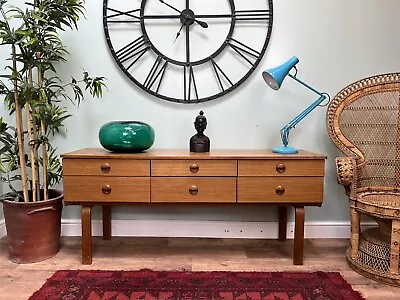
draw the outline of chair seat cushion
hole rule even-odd
[[[379,217],[385,219],[400,219],[400,193],[390,192],[386,191],[384,192],[364,192],[357,195],[356,208],[357,210],[370,215]]]

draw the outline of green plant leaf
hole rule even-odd
[[[48,178],[49,185],[55,184],[61,179],[62,169],[59,156],[51,144],[51,139],[54,134],[63,133],[65,120],[72,116],[62,104],[66,99],[79,106],[88,92],[94,97],[102,97],[105,77],[92,77],[85,70],[81,79],[72,77],[70,82],[61,81],[57,74],[57,70],[61,63],[67,62],[68,52],[61,39],[60,32],[70,28],[78,30],[78,21],[85,16],[84,2],[80,0],[34,0],[28,3],[23,7],[12,7],[7,10],[1,5],[4,1],[0,0],[0,44],[10,46],[16,49],[15,56],[11,55],[6,59],[7,65],[4,74],[0,75],[0,93],[4,100],[4,106],[12,116],[16,110],[16,99],[22,110],[30,108],[31,112],[31,118],[21,133],[24,139],[24,144],[33,145],[36,150],[43,144],[48,151],[48,169],[44,172]],[[23,160],[18,156],[18,148],[16,128],[7,124],[0,117],[0,171],[4,171],[1,175],[1,181],[7,183],[10,191],[5,193],[2,197],[18,199],[20,197],[13,186],[15,181],[20,181],[22,177],[19,165]],[[23,153],[28,170],[34,161],[30,161],[30,155]],[[37,136],[29,140],[28,131],[33,129],[37,130]],[[38,157],[39,167],[43,168],[42,157]],[[42,122],[44,126],[44,133],[40,130]],[[31,69],[34,77],[28,76]],[[25,147],[24,151],[28,151],[29,147]],[[16,61],[16,68],[12,65]],[[28,184],[31,180],[28,175]]]
[[[35,37],[26,42],[23,46],[26,47],[33,44],[38,42],[38,39]]]

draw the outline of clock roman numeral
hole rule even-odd
[[[130,63],[126,68],[126,70],[129,70],[143,55],[150,47],[150,46],[146,38],[142,35],[142,36],[138,38],[132,42],[128,44],[119,50],[115,52],[115,54],[120,62],[123,64],[133,59]]]
[[[184,66],[184,99],[185,101],[189,101],[191,100],[192,92],[193,90],[197,101],[199,99],[198,94],[197,87],[192,66],[191,65],[189,66]]]
[[[235,11],[234,16],[236,19],[236,21],[269,21],[271,16],[271,14],[269,10],[239,10]]]
[[[169,63],[162,58],[163,57],[158,56],[153,65],[143,84],[146,89],[151,90],[152,90],[153,85],[157,82],[158,82],[156,87],[155,92],[158,93],[161,83],[164,77],[165,72],[168,64]]]
[[[128,11],[121,11],[107,7],[107,10],[112,12],[115,14],[111,14],[106,17],[108,23],[140,23],[141,17],[138,15],[134,15],[140,13],[140,9],[136,9]],[[125,16],[131,18],[129,19],[119,19],[117,18],[122,16]]]
[[[229,86],[233,86],[233,83],[217,63],[212,59],[210,60],[213,68],[219,85],[222,91],[226,90],[225,89],[224,86],[224,82],[226,86],[228,82],[231,85]]]
[[[248,46],[247,46],[240,42],[235,39],[231,38],[227,43],[233,50],[245,60],[252,66],[254,66],[257,59],[257,58],[261,56],[261,53]]]

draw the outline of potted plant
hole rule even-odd
[[[8,111],[9,115],[15,117],[15,124],[9,125],[0,117],[0,165],[1,179],[8,187],[7,192],[1,196],[9,244],[10,260],[19,263],[27,263],[40,261],[55,255],[59,251],[60,243],[61,213],[63,196],[62,192],[51,188],[62,179],[62,166],[56,150],[51,144],[51,137],[63,130],[63,123],[70,115],[62,105],[63,101],[69,100],[78,105],[84,98],[85,91],[96,97],[101,97],[104,84],[104,77],[92,77],[84,70],[82,79],[72,78],[70,82],[64,83],[57,75],[57,66],[67,61],[65,57],[68,53],[60,38],[60,32],[66,29],[78,29],[77,22],[84,14],[83,0],[35,0],[31,3],[25,3],[26,7],[22,8],[6,5],[6,0],[0,0],[0,45],[10,47],[9,66],[5,67],[9,74],[1,75],[0,86],[0,93],[4,98],[5,107]]]

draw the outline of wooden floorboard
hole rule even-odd
[[[304,266],[294,266],[292,262],[293,239],[282,242],[274,240],[216,239],[182,238],[131,238],[114,237],[106,242],[99,237],[93,238],[93,265],[81,265],[81,241],[79,237],[63,237],[61,251],[54,257],[43,262],[31,264],[18,265],[9,261],[7,255],[8,251],[7,237],[0,240],[0,299],[9,300],[28,299],[31,294],[40,288],[43,284],[56,270],[67,269],[90,269],[135,270],[145,268],[156,270],[225,271],[338,271],[351,284],[354,289],[359,291],[368,299],[400,299],[400,288],[381,284],[360,275],[348,267],[345,258],[345,252],[348,245],[348,239],[317,239],[305,240],[304,249]]]

